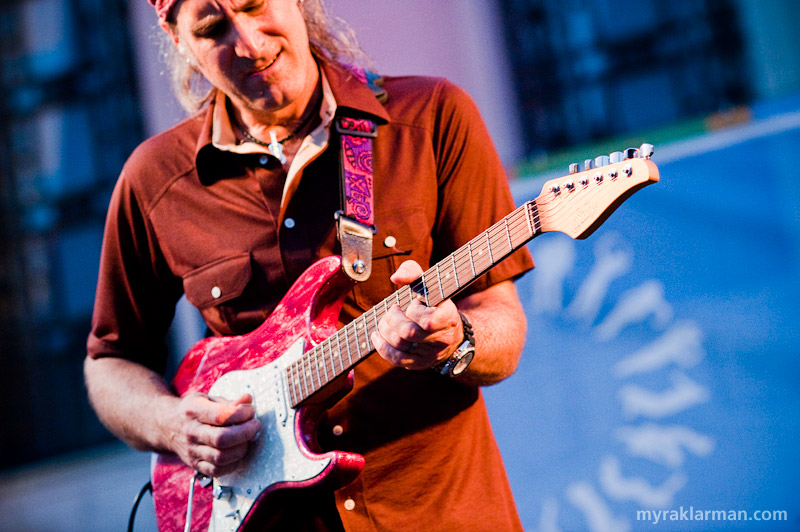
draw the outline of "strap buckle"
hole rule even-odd
[[[376,229],[358,222],[344,215],[341,211],[337,211],[335,215],[337,223],[337,231],[342,250],[342,268],[349,277],[358,282],[366,281],[371,273],[373,235]]]

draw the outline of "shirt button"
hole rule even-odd
[[[214,286],[211,290],[211,294],[214,299],[217,299],[221,297],[222,293],[221,288],[218,286]]]
[[[397,242],[395,237],[390,235],[385,238],[384,242],[384,246],[388,248],[393,248]]]
[[[336,436],[340,436],[343,434],[344,430],[342,426],[340,425],[335,425],[332,429],[332,433]]]
[[[353,499],[349,498],[344,502],[344,508],[349,511],[352,511],[355,507],[355,502]]]
[[[284,226],[289,229],[294,228],[295,226],[295,220],[292,218],[286,218],[284,221]]]
[[[259,163],[262,165],[267,165],[269,158],[267,155],[261,155],[259,158]]]

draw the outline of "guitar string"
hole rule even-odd
[[[470,276],[469,283],[515,250],[514,239],[521,237],[521,242],[526,241],[531,234],[527,204],[519,208],[438,263],[424,273],[421,279],[436,273],[438,287],[442,293],[448,288],[444,298],[433,299],[438,303],[456,292],[460,285],[457,280],[459,265],[463,266],[467,263],[461,255],[466,254],[475,266],[475,275]],[[340,333],[344,333],[346,345],[352,347],[348,337],[349,327],[345,327],[336,332],[313,349],[308,357],[309,369],[300,373],[305,380],[310,374],[312,394],[345,370],[341,356],[341,348],[335,350],[340,358],[340,372],[336,371],[332,343],[333,339],[341,343]],[[373,351],[367,348],[371,343],[367,335],[375,329],[368,324],[369,313],[376,324],[386,311],[379,308],[381,304],[386,307],[389,299],[395,297],[400,305],[410,304],[414,292],[425,292],[428,282],[418,281],[400,296],[400,290],[351,322],[355,324],[352,331],[356,341],[357,359],[363,358],[362,350]],[[571,202],[558,201],[554,208],[550,205],[557,197],[547,197],[534,200],[540,215],[555,215]],[[492,241],[504,236],[510,238],[512,245],[501,253],[497,261],[492,256]],[[439,264],[445,264],[452,258],[454,278],[446,275],[447,285],[442,287]],[[477,265],[471,249],[473,244],[482,252],[484,243],[490,256],[487,264],[479,262],[487,257],[479,257]],[[363,328],[364,342],[358,345],[358,328]],[[333,376],[328,375],[327,361],[329,361]],[[332,355],[326,358],[324,350],[328,347]],[[587,192],[599,189],[599,185],[594,187],[589,186]],[[324,379],[320,371],[320,367],[325,373]],[[521,233],[520,226],[524,224],[525,228]],[[456,283],[456,288],[452,290],[451,285]],[[348,367],[354,364],[351,356],[351,363]],[[315,363],[311,365],[311,357]],[[313,382],[316,377],[317,385]]]
[[[303,395],[308,397],[323,387],[329,382],[346,371],[340,360],[340,371],[336,370],[333,358],[333,351],[332,343],[334,339],[340,344],[340,333],[344,333],[347,343],[349,344],[348,334],[349,330],[347,327],[338,331],[322,342],[307,355],[308,369],[300,372],[305,388],[309,389]],[[527,204],[515,211],[491,228],[473,239],[473,243],[480,244],[484,238],[486,245],[490,249],[492,240],[499,238],[506,237],[523,242],[533,237],[528,217],[528,209]],[[380,303],[354,320],[355,326],[354,336],[359,328],[363,327],[365,339],[374,328],[369,326],[370,311],[375,324],[386,311],[379,309]],[[513,246],[500,254],[500,258],[496,261],[489,260],[489,264],[477,264],[476,275],[467,281],[469,283],[517,248]],[[385,308],[389,299],[396,297],[401,306],[411,303],[412,295],[412,290],[399,291],[381,302]],[[362,345],[356,345],[359,360],[365,355],[360,352],[372,343],[366,339]],[[328,375],[328,366],[326,362],[330,362],[333,378]],[[330,358],[326,357],[324,351],[327,346],[331,352]],[[429,276],[436,269],[435,265],[425,273]],[[513,218],[513,222],[506,225],[505,220]],[[454,293],[448,288],[447,298]],[[465,253],[464,246],[458,250]],[[439,263],[447,262],[449,256]],[[320,367],[325,373],[324,377],[320,371]],[[305,366],[305,361],[301,360],[301,365]],[[373,349],[366,349],[368,354]],[[460,261],[465,262],[461,256]],[[525,228],[520,230],[520,225]]]
[[[346,371],[341,356],[341,347],[334,349],[332,345],[334,340],[341,345],[341,336],[343,332],[348,348],[352,346],[348,338],[349,328],[346,326],[333,334],[299,359],[300,372],[294,363],[287,375],[290,382],[301,376],[301,387],[307,388],[302,395],[309,396]],[[527,206],[523,205],[486,231],[472,240],[478,242],[485,238],[487,247],[490,248],[493,239],[508,237],[513,241],[523,242],[527,240],[530,234]],[[410,289],[403,292],[402,296],[397,292],[351,322],[355,323],[356,335],[359,324],[357,320],[361,320],[365,338],[364,344],[356,345],[359,355],[358,360],[364,357],[360,352],[371,344],[367,337],[374,328],[367,323],[372,312],[371,319],[376,323],[386,312],[379,308],[381,304],[386,307],[390,298],[397,298],[401,305],[410,304],[412,293]],[[480,273],[476,277],[499,261],[489,261],[489,265],[478,265],[477,269]],[[515,248],[509,248],[500,254],[501,259],[513,252]],[[334,353],[340,358],[340,370],[336,369]],[[453,258],[457,261],[454,267],[458,271],[459,262],[466,262],[461,258]],[[448,286],[446,298],[456,291]],[[429,276],[437,269],[436,265],[425,273]],[[325,355],[325,348],[329,348],[330,356]],[[297,385],[293,382],[291,388],[297,389]],[[451,257],[449,256],[439,263],[445,262]],[[329,366],[333,376],[328,374]],[[422,283],[417,283],[418,291]],[[507,224],[506,220],[514,220]],[[466,282],[471,282],[474,278]]]
[[[460,265],[465,267],[466,263],[462,255],[466,253],[470,260],[470,269],[475,268],[475,273],[468,282],[478,277],[515,249],[512,244],[506,253],[500,253],[500,258],[496,261],[492,255],[492,242],[504,233],[511,239],[513,245],[512,230],[516,233],[522,217],[527,228],[524,234],[530,234],[528,214],[526,204],[519,208],[457,250],[424,273],[421,280],[412,284],[409,292],[407,303],[410,304],[414,292],[426,292],[430,282],[425,280],[426,276],[429,278],[436,273],[437,286],[441,292],[438,300],[433,293],[433,301],[437,304],[457,291],[460,285],[457,279]],[[371,330],[366,318],[368,313],[372,311],[372,318],[376,323],[386,310],[382,311],[376,306],[354,320],[356,324],[353,332],[356,340],[356,347],[359,361],[363,356],[360,351],[370,345],[369,334]],[[556,195],[549,195],[533,200],[538,208],[540,217],[555,217],[561,215],[565,209],[572,209],[574,202],[563,201]],[[320,387],[324,385],[322,382],[323,378],[319,372],[320,366],[319,356],[323,356],[322,368],[325,373],[325,385],[331,379],[327,374],[327,368],[324,353],[326,339],[318,349],[313,349],[308,359],[313,357],[316,364],[309,367],[308,371],[302,373],[304,377],[310,373],[313,385],[314,373],[311,369],[316,369],[316,379]],[[441,269],[439,265],[452,258],[454,280],[446,275],[447,286],[443,286],[441,280]],[[588,185],[577,190],[589,194],[599,190],[601,195],[611,187],[605,187],[601,189],[602,184],[590,181]],[[365,341],[360,346],[358,342],[358,329],[361,325],[364,329]],[[477,262],[472,251],[473,245],[480,253]],[[481,256],[484,249],[489,252],[488,265],[484,261],[488,258]],[[347,332],[344,327],[345,340],[350,348]],[[336,374],[334,362],[330,361],[335,379]],[[431,302],[431,294],[427,292],[426,297],[427,303]],[[405,297],[400,301],[399,295],[395,295],[400,303],[406,304]],[[335,337],[339,343],[338,330],[331,338]],[[524,216],[518,216],[524,207]],[[451,289],[452,283],[456,283],[456,289]],[[382,305],[386,306],[388,300],[384,300]],[[448,294],[443,294],[446,287]],[[334,349],[329,345],[332,354]],[[513,218],[511,224],[507,221]],[[363,320],[362,324],[356,320]],[[555,202],[555,206],[550,205]]]

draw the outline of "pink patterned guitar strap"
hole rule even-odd
[[[336,213],[338,237],[342,248],[342,268],[349,277],[358,282],[362,282],[368,279],[371,273],[372,241],[375,232],[373,178],[373,141],[377,136],[377,124],[369,119],[344,116],[338,116],[335,120],[335,130],[338,135],[341,150],[340,183],[341,210]],[[350,71],[363,83],[369,86],[379,99],[385,98],[385,93],[375,83],[379,78],[371,73],[351,67]]]

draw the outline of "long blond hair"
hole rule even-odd
[[[355,33],[345,21],[331,14],[328,10],[323,0],[299,0],[306,25],[312,53],[318,61],[331,61],[356,66],[367,69],[372,67],[371,61],[361,48],[357,40]],[[168,68],[172,90],[182,107],[190,114],[198,111],[209,103],[213,94],[213,87],[191,61],[185,55],[180,53],[168,33],[159,30],[161,55]],[[174,21],[168,21],[169,25],[176,31]]]

